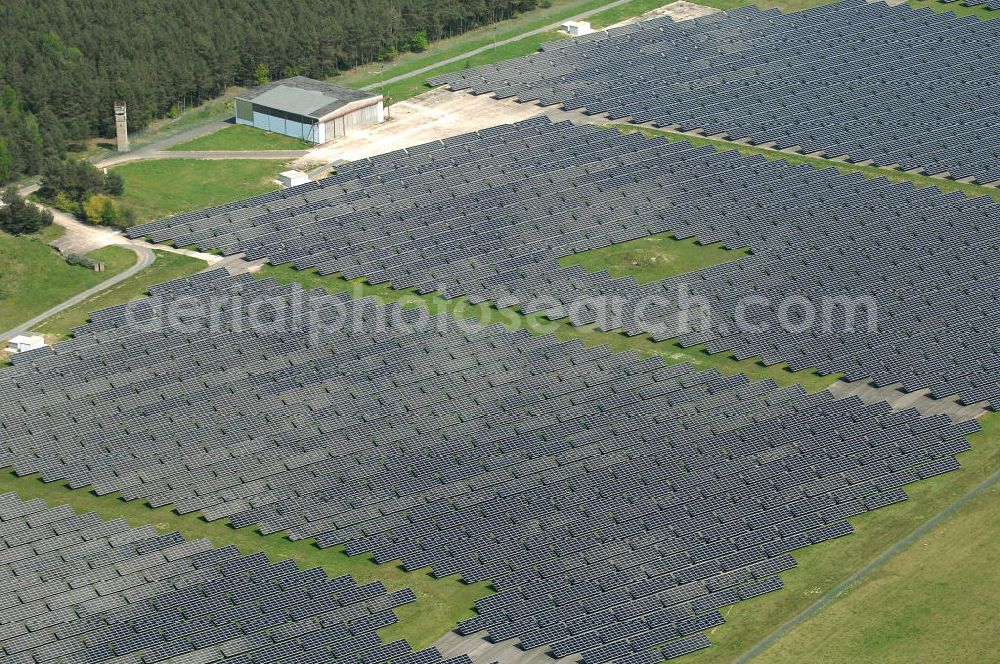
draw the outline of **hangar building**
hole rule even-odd
[[[236,123],[299,138],[319,144],[347,134],[353,129],[384,122],[383,96],[372,93],[298,76],[265,84],[247,91],[235,98]]]

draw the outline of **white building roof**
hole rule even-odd
[[[9,340],[9,344],[24,345],[44,345],[44,337],[40,335],[17,335]]]

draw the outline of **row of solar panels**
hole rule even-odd
[[[1000,140],[992,128],[997,124],[1000,23],[922,9],[851,0],[786,15],[749,6],[677,24],[666,17],[551,45],[542,52],[496,64],[445,74],[431,79],[431,84],[550,105],[640,123],[738,139],[858,162],[864,161],[958,179],[972,178],[982,183],[1000,181]]]
[[[518,637],[524,647],[548,644],[556,655],[582,653],[587,664],[650,662],[706,645],[702,631],[722,622],[718,608],[781,587],[776,575],[795,563],[787,552],[851,532],[844,518],[906,499],[903,485],[956,468],[955,454],[969,448],[963,437],[978,426],[833,396],[691,368],[540,336],[461,323],[444,316],[427,321],[417,312],[217,271],[155,287],[151,298],[96,312],[69,342],[20,355],[0,387],[2,463],[78,486],[140,498],[271,532],[281,531],[384,561],[400,559],[408,570],[429,566],[435,575],[461,574],[467,582],[490,580],[499,592],[478,602],[479,615],[461,626],[466,633],[486,629],[495,640]],[[232,327],[251,311],[269,311],[267,326]],[[168,311],[185,312],[176,322],[163,316]]]

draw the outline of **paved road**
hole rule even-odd
[[[471,57],[494,49],[493,43],[474,49],[461,54],[391,78],[364,87],[365,90],[371,90],[379,87],[384,84],[390,84],[424,74],[446,65],[462,61]],[[569,18],[562,19],[557,22],[498,41],[495,46],[499,47],[522,40],[522,39],[558,29],[562,23],[571,20],[581,20],[606,10],[625,4],[632,0],[615,0],[599,7],[580,13]]]
[[[128,153],[117,154],[95,161],[95,166],[104,167],[120,163],[156,157],[152,156],[175,145],[189,141],[214,132],[226,127],[229,123],[225,121],[220,121],[186,130],[164,139],[140,146]]]
[[[94,295],[132,276],[147,267],[155,261],[156,257],[153,251],[147,247],[131,244],[117,245],[131,250],[137,254],[138,259],[135,265],[124,271],[111,277],[89,289],[76,295],[12,329],[0,334],[0,341],[4,341],[14,336],[24,333],[50,317],[85,300]]]
[[[248,151],[170,151],[169,148],[215,132],[233,124],[227,121],[219,121],[196,127],[139,147],[130,152],[111,155],[95,161],[95,166],[102,168],[141,160],[190,158],[201,159],[261,159],[292,160],[306,155],[309,150],[270,150]]]
[[[862,580],[913,544],[921,537],[935,528],[961,508],[990,488],[1000,482],[1000,469],[985,479],[904,538],[900,540],[877,556],[854,575],[835,586],[815,602],[773,632],[736,660],[736,664],[745,664],[756,657],[797,626],[804,622],[839,596],[843,591]]]

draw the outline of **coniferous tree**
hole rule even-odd
[[[17,235],[34,233],[53,223],[53,217],[50,211],[42,209],[26,201],[19,195],[14,187],[7,187],[0,196],[0,229],[8,233]]]

